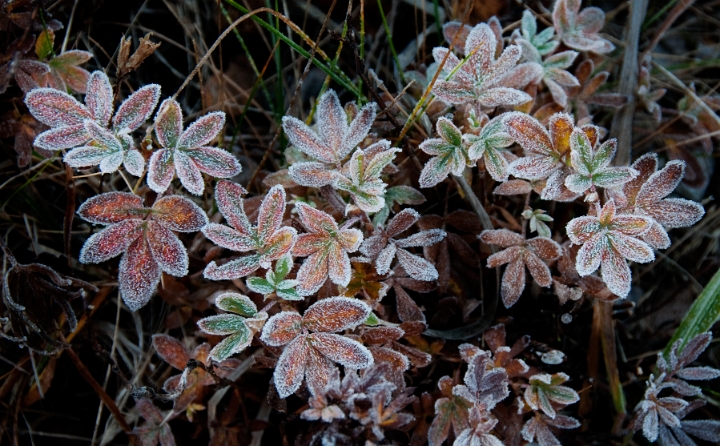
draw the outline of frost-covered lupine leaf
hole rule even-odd
[[[384,225],[391,211],[394,204],[403,205],[416,205],[424,203],[426,200],[422,193],[415,189],[409,186],[400,185],[400,186],[389,187],[385,193],[385,206],[373,216],[373,222],[374,226]]]
[[[507,132],[503,120],[503,115],[499,115],[491,120],[483,127],[478,135],[472,134],[464,134],[462,137],[463,142],[467,145],[467,154],[470,161],[474,163],[483,158],[486,169],[494,180],[501,182],[506,181],[508,177],[508,162],[502,153],[504,148],[509,146],[515,141]]]
[[[548,267],[542,260],[557,260],[562,254],[561,246],[551,239],[546,237],[537,237],[526,240],[520,235],[506,229],[484,230],[479,237],[484,243],[500,246],[505,249],[488,257],[487,268],[494,268],[504,264],[508,264],[503,275],[501,289],[501,295],[504,305],[508,308],[516,303],[525,287],[526,282],[525,267],[529,270],[530,274],[540,286],[547,287],[552,286],[552,277]]]
[[[393,260],[397,257],[399,263],[411,278],[422,281],[435,281],[438,277],[438,273],[434,265],[425,259],[411,253],[403,248],[414,247],[425,247],[433,245],[443,240],[446,235],[445,231],[438,229],[432,229],[419,232],[399,240],[395,238],[408,229],[420,219],[420,215],[413,209],[407,208],[395,215],[390,221],[385,229],[380,228],[370,237],[364,241],[360,247],[360,252],[369,259],[373,261],[378,274],[384,275],[389,273]]]
[[[598,32],[604,27],[605,15],[603,11],[596,7],[589,7],[580,11],[581,0],[556,0],[553,11],[553,23],[558,36],[568,47],[582,51],[590,51],[599,54],[610,53],[614,48],[614,44],[599,36]]]
[[[161,193],[167,189],[176,172],[184,188],[194,195],[201,195],[205,186],[202,173],[218,178],[229,178],[238,174],[242,169],[236,157],[222,149],[208,146],[216,137],[225,124],[225,114],[221,112],[211,112],[199,118],[183,131],[183,114],[179,103],[173,99],[166,99],[159,108],[154,121],[156,135],[161,148],[153,153],[148,165],[148,186],[156,192]],[[136,109],[128,106],[128,120]]]
[[[552,427],[560,429],[573,429],[580,426],[579,421],[572,417],[557,414],[553,419],[542,413],[536,412],[534,416],[525,423],[521,431],[522,437],[527,441],[531,442],[536,441],[541,446],[556,446],[561,444],[549,428]]]
[[[568,189],[576,193],[583,193],[594,187],[611,188],[623,185],[637,176],[637,171],[628,167],[613,167],[609,166],[615,155],[617,146],[617,139],[611,139],[596,147],[591,146],[591,142],[586,133],[580,128],[575,128],[572,133],[570,140],[571,144],[571,161],[576,173],[569,175],[564,182]]]
[[[87,239],[80,253],[79,261],[83,263],[99,263],[124,253],[120,263],[118,280],[122,298],[131,311],[135,311],[146,304],[154,292],[163,271],[174,276],[183,276],[187,274],[188,258],[186,250],[173,231],[186,232],[196,232],[208,223],[208,218],[202,209],[186,198],[177,196],[160,197],[151,208],[143,207],[141,198],[129,193],[117,192],[109,192],[91,198],[84,202],[77,211],[81,218],[92,223],[109,225],[105,228]]]
[[[236,293],[224,293],[217,297],[215,305],[228,313],[211,316],[201,319],[197,323],[199,328],[208,335],[227,336],[210,351],[209,357],[218,362],[223,361],[229,357],[240,352],[249,346],[255,333],[259,331],[267,317],[267,312],[258,312],[255,304],[246,296]]]
[[[515,177],[534,181],[547,179],[545,187],[540,194],[544,200],[572,201],[579,195],[567,189],[564,183],[570,172],[570,154],[571,148],[570,137],[575,127],[571,116],[565,113],[557,113],[551,116],[549,123],[549,133],[538,120],[526,114],[518,112],[507,113],[503,121],[509,134],[523,147],[525,155],[510,164],[508,168],[509,173]]]
[[[283,311],[271,317],[264,326],[260,339],[269,346],[286,346],[277,363],[274,374],[275,385],[281,398],[289,396],[299,388],[304,378],[310,388],[325,388],[335,369],[333,362],[355,369],[365,369],[373,364],[373,356],[368,349],[356,341],[334,333],[355,327],[364,322],[371,313],[370,307],[365,303],[356,299],[341,297],[334,297],[318,301],[309,307],[303,316],[293,312]]]
[[[298,280],[288,279],[285,278],[292,268],[293,262],[291,255],[285,255],[276,261],[275,270],[268,270],[264,279],[259,277],[251,277],[247,279],[246,283],[249,289],[257,293],[263,294],[267,298],[268,295],[275,293],[279,297],[286,300],[303,300],[303,297],[299,295],[295,288],[298,284]]]
[[[292,255],[300,257],[306,257],[297,274],[296,279],[298,283],[296,289],[301,296],[305,296],[315,293],[325,282],[329,278],[335,284],[346,287],[351,280],[351,267],[348,253],[356,252],[363,239],[362,232],[357,229],[349,228],[339,229],[333,217],[322,211],[315,209],[305,203],[297,202],[296,207],[302,224],[308,233],[299,235],[292,250]]]
[[[204,235],[218,246],[238,252],[253,252],[255,253],[218,266],[213,260],[204,270],[205,277],[211,280],[231,280],[246,276],[260,268],[269,268],[272,262],[286,255],[292,248],[297,236],[297,231],[291,227],[281,227],[286,205],[285,191],[281,185],[273,186],[263,200],[259,208],[257,225],[251,225],[245,213],[243,199],[239,197],[247,192],[239,185],[230,181],[224,180],[217,183],[215,195],[219,210],[232,227],[211,223],[202,229]]]
[[[436,400],[435,405],[435,416],[428,431],[428,441],[430,446],[440,446],[447,439],[451,426],[453,430],[457,434],[469,428],[469,411],[472,406],[472,404],[460,396],[456,396],[452,394],[453,382],[449,376],[443,376],[438,382],[438,387],[444,396]]]
[[[442,79],[437,80],[433,87],[433,91],[438,98],[450,104],[462,104],[469,103],[488,108],[516,105],[530,101],[532,96],[519,90],[502,86],[502,79],[510,69],[516,65],[521,56],[521,50],[519,46],[515,45],[508,46],[496,61],[496,51],[500,43],[492,27],[485,23],[480,23],[469,32],[465,41],[464,50],[465,57],[462,61],[452,54],[448,48],[438,47],[433,50],[433,57],[437,63],[445,62],[442,74]]]
[[[348,117],[333,89],[328,91],[318,98],[317,117],[317,132],[295,117],[283,116],[283,128],[291,143],[298,149],[317,161],[296,163],[289,167],[289,173],[296,183],[309,187],[319,187],[334,183],[341,167],[343,159],[352,152],[366,137],[376,116],[376,103],[369,103],[357,112],[353,120],[348,125]]]
[[[544,56],[550,54],[556,49],[559,44],[559,42],[553,39],[554,35],[554,29],[551,27],[545,29],[539,33],[537,33],[537,22],[533,13],[529,10],[525,10],[522,17],[520,30],[522,37],[533,45],[541,56]]]
[[[566,386],[560,385],[569,379],[569,376],[564,373],[557,373],[552,375],[546,374],[540,374],[534,375],[529,378],[530,384],[526,389],[524,395],[525,402],[534,410],[541,410],[544,414],[553,419],[556,417],[556,412],[551,403],[552,402],[565,406],[575,403],[579,400],[579,396],[576,391]]]
[[[640,173],[636,178],[623,186],[621,198],[627,202],[623,208],[624,212],[630,212],[650,217],[654,220],[652,226],[641,238],[655,249],[664,249],[670,246],[670,240],[665,229],[685,227],[691,226],[701,219],[705,212],[703,206],[691,200],[676,198],[666,198],[677,186],[684,176],[685,162],[677,160],[669,161],[662,170],[658,170],[657,154],[648,153],[639,158],[632,167]]]
[[[450,174],[461,175],[466,166],[471,163],[468,158],[467,150],[463,143],[462,134],[452,121],[444,117],[440,117],[437,122],[436,127],[439,138],[427,139],[420,144],[419,148],[428,154],[434,156],[424,166],[419,179],[420,188],[426,188],[434,186],[445,179]]]
[[[145,162],[140,152],[135,149],[133,141],[129,134],[145,122],[157,104],[161,88],[155,83],[141,88],[123,102],[115,115],[114,124],[111,129],[107,127],[113,112],[113,93],[108,77],[102,71],[94,71],[87,81],[86,105],[84,106],[67,94],[60,92],[52,93],[46,89],[34,90],[26,96],[26,102],[32,114],[53,128],[41,134],[36,138],[35,145],[48,150],[57,150],[76,147],[65,155],[64,160],[70,167],[81,168],[99,165],[102,173],[114,173],[122,163],[128,172],[139,177],[144,169]]]
[[[616,214],[615,202],[611,199],[602,208],[598,216],[578,217],[570,221],[566,227],[568,236],[573,244],[583,244],[577,255],[576,268],[580,276],[587,276],[599,268],[601,269],[601,276],[610,291],[622,298],[626,297],[631,287],[631,271],[625,259],[641,263],[651,262],[655,258],[652,248],[639,238],[650,229],[653,222],[651,218],[639,215],[625,214]]]
[[[397,152],[401,152],[402,149],[390,148],[390,141],[383,140],[368,147],[364,150],[356,150],[343,170],[343,174],[336,177],[335,188],[349,192],[355,203],[362,210],[369,213],[379,212],[385,205],[385,190],[387,186],[380,177],[383,170],[394,158]]]
[[[720,422],[713,420],[683,420],[689,413],[705,404],[704,399],[696,399],[689,403],[680,397],[698,396],[702,394],[702,388],[688,384],[685,380],[710,380],[720,377],[720,370],[709,367],[689,367],[709,345],[712,339],[712,332],[705,332],[696,336],[687,343],[679,354],[678,352],[684,341],[678,338],[667,352],[658,354],[656,365],[656,373],[650,376],[644,397],[636,407],[631,429],[636,432],[642,429],[644,436],[651,441],[659,440],[660,444],[696,444],[688,435],[712,442],[717,440],[720,431]],[[672,389],[673,393],[668,396],[660,397],[659,393],[666,389]]]

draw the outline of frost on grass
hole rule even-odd
[[[414,209],[404,209],[392,218],[385,229],[380,228],[370,237],[365,240],[360,247],[360,252],[368,259],[374,263],[377,273],[381,275],[389,274],[393,261],[396,257],[399,263],[411,278],[422,281],[435,281],[438,277],[438,273],[434,265],[425,259],[411,253],[403,248],[416,247],[425,247],[433,245],[444,239],[446,232],[440,229],[434,229],[418,232],[403,239],[396,240],[399,235],[407,230],[420,219],[420,215]]]
[[[72,167],[79,168],[99,166],[102,173],[114,173],[122,164],[129,173],[139,177],[144,170],[145,160],[135,147],[130,133],[138,129],[148,118],[157,104],[160,93],[160,85],[152,84],[140,88],[122,103],[113,117],[113,92],[108,78],[102,71],[94,71],[88,80],[84,105],[66,93],[51,89],[43,88],[33,90],[26,95],[25,101],[31,113],[39,120],[53,128],[38,135],[34,143],[38,147],[49,150],[73,149],[64,156],[64,161]],[[113,125],[109,128],[111,116]]]
[[[122,254],[118,279],[120,291],[123,300],[131,311],[136,311],[147,303],[154,292],[163,271],[174,276],[183,276],[187,274],[188,266],[188,256],[184,246],[173,231],[186,232],[197,232],[208,223],[206,213],[195,204],[186,198],[177,196],[169,196],[158,199],[151,208],[143,206],[141,198],[129,193],[117,192],[108,192],[91,198],[84,202],[77,211],[80,217],[92,223],[108,225],[104,229],[88,238],[81,251],[79,259],[81,263],[100,263]]]
[[[278,185],[272,187],[260,205],[256,225],[251,224],[244,210],[244,201],[240,196],[246,192],[241,186],[230,181],[222,180],[217,184],[215,197],[220,211],[231,227],[212,222],[202,229],[204,235],[218,246],[237,252],[253,252],[253,254],[219,265],[213,261],[205,267],[204,277],[213,280],[231,280],[246,276],[260,268],[269,268],[272,262],[286,255],[291,250],[298,234],[294,228],[282,225],[286,204],[285,192],[282,186]]]
[[[363,369],[373,365],[373,357],[370,351],[359,342],[335,333],[346,329],[355,327],[365,321],[371,313],[370,307],[363,302],[355,299],[339,297],[321,300],[310,306],[303,317],[296,313],[283,311],[271,317],[264,326],[260,339],[268,345],[277,346],[285,345],[274,372],[274,383],[281,398],[285,398],[297,391],[304,378],[310,388],[322,389],[327,385],[336,369],[334,362],[353,369]]]
[[[574,219],[569,222],[566,228],[568,236],[573,243],[582,245],[577,255],[576,268],[580,276],[588,276],[600,267],[602,279],[613,293],[622,298],[627,296],[631,287],[631,271],[625,259],[641,263],[647,263],[655,259],[652,248],[639,238],[650,229],[653,222],[651,218],[639,215],[625,214],[617,214],[614,200],[610,200],[602,208],[599,215],[580,217]]]
[[[464,45],[465,58],[461,60],[447,48],[438,47],[433,50],[433,57],[438,64],[443,63],[441,77],[433,86],[433,91],[438,98],[450,104],[477,104],[478,107],[491,108],[516,105],[528,102],[532,99],[530,95],[519,90],[503,86],[501,81],[508,71],[516,65],[521,56],[521,48],[516,45],[508,46],[496,60],[496,50],[501,42],[489,24],[481,23],[474,27],[467,35]]]
[[[491,269],[508,263],[503,275],[501,289],[501,296],[506,307],[514,305],[520,297],[525,287],[526,281],[525,269],[527,268],[533,278],[540,286],[547,287],[552,286],[552,278],[549,268],[543,260],[557,260],[562,254],[560,246],[550,238],[544,237],[537,237],[525,240],[521,235],[505,229],[497,230],[486,230],[481,233],[480,239],[485,243],[501,247],[505,249],[490,256],[487,261],[487,267]]]
[[[205,186],[202,173],[218,178],[230,178],[242,171],[238,160],[231,154],[220,148],[208,146],[218,135],[225,123],[225,114],[221,112],[211,112],[199,118],[183,131],[183,114],[179,103],[173,99],[167,99],[160,106],[154,121],[155,131],[160,147],[151,157],[148,169],[148,185],[154,191],[160,193],[165,191],[176,174],[184,188],[194,195],[201,195]]]
[[[328,278],[335,284],[345,287],[349,284],[351,277],[351,267],[348,253],[356,252],[363,239],[362,233],[359,229],[345,228],[339,228],[333,217],[300,201],[296,206],[301,223],[308,232],[299,235],[292,250],[292,255],[300,257],[307,257],[303,262],[296,276],[298,283],[296,290],[302,296],[313,294],[323,285]]]

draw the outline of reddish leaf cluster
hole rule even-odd
[[[186,249],[173,231],[184,232],[193,232],[198,231],[209,222],[204,211],[187,198],[179,196],[169,196],[158,199],[150,208],[143,206],[142,198],[133,194],[118,192],[109,192],[91,198],[84,202],[78,210],[78,215],[90,223],[108,225],[104,229],[90,237],[85,243],[81,251],[79,259],[81,263],[100,263],[122,254],[118,277],[120,292],[125,303],[132,311],[136,311],[147,303],[154,292],[163,271],[174,276],[185,276],[188,270],[188,257]]]

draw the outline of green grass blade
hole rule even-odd
[[[690,340],[696,336],[709,330],[720,316],[720,270],[718,270],[690,308],[683,320],[665,349],[664,353],[666,357],[676,340],[682,338],[683,340],[680,350]]]
[[[360,100],[364,100],[363,94],[352,82],[346,74],[339,70],[334,70],[321,60],[317,58],[313,58],[313,64],[319,68],[341,86],[349,91]],[[254,15],[250,18],[256,22],[264,28],[268,30],[280,40],[284,42],[301,55],[309,59],[311,54],[270,24],[257,16]],[[250,11],[233,0],[224,0],[229,4],[245,14]]]
[[[380,14],[387,36],[388,44],[395,63],[402,83],[403,85],[407,85],[404,77],[403,69],[400,64],[398,56],[393,43],[392,34],[386,19],[382,6],[381,0],[377,0],[378,5]]]

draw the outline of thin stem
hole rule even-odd
[[[464,177],[452,174],[452,178],[459,184],[471,206],[480,219],[481,224],[485,230],[492,230],[493,226],[489,216],[482,204]]]

